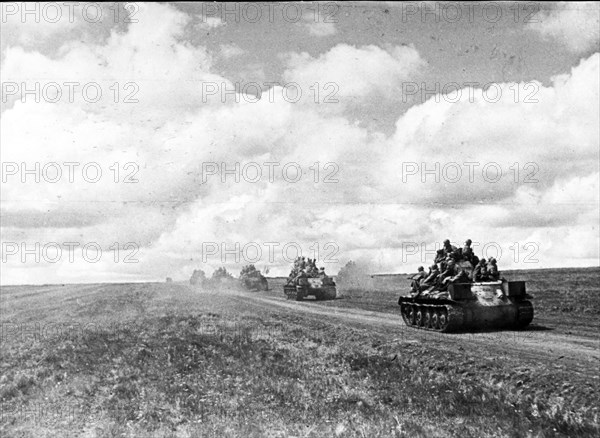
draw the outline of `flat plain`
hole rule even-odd
[[[333,301],[286,301],[282,291],[283,279],[271,279],[269,292],[249,292],[233,286],[199,288],[182,283],[87,284],[1,287],[2,350],[0,361],[1,436],[8,437],[221,437],[225,436],[326,437],[452,436],[501,437],[599,436],[600,268],[506,272],[507,279],[525,279],[535,307],[535,319],[527,330],[445,334],[419,331],[403,326],[396,301],[408,284],[402,277],[390,278],[386,284],[368,288],[339,288],[339,298]]]

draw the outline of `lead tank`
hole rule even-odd
[[[520,329],[529,325],[533,318],[533,307],[530,301],[532,297],[527,294],[525,282],[500,280],[500,281],[449,284],[447,294],[438,294],[442,297],[429,296],[401,296],[398,302],[404,322],[412,328],[444,332],[458,331],[470,329],[508,328]]]

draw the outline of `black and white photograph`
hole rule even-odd
[[[289,2],[2,2],[0,26],[0,435],[4,438],[330,438],[422,437],[527,438],[600,437],[600,2],[309,1]]]

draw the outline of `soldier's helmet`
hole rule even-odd
[[[479,262],[480,265],[484,265],[486,263],[486,259],[484,258],[482,258]]]
[[[434,265],[431,265],[430,269],[435,270],[439,269],[438,268],[437,264],[432,264]]]
[[[418,271],[424,271],[424,267],[423,266],[419,266],[418,269]]]
[[[467,239],[465,243],[468,245],[471,245],[472,244],[472,240],[471,239]]]
[[[446,247],[446,245],[450,245],[450,243],[449,239],[446,239],[446,241],[445,239],[443,243]]]
[[[489,263],[494,264],[496,263],[496,259],[493,257],[492,256],[489,260]]]

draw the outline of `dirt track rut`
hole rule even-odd
[[[342,308],[307,300],[302,302],[289,301],[282,297],[268,296],[232,290],[226,292],[233,298],[257,309],[276,311],[343,326],[347,326],[389,336],[390,340],[399,344],[411,342],[432,342],[438,348],[474,350],[498,359],[511,358],[535,361],[549,361],[553,366],[569,368],[573,371],[598,378],[598,371],[600,364],[600,339],[597,333],[590,332],[589,336],[567,335],[555,333],[550,329],[544,329],[534,324],[525,331],[499,331],[475,333],[444,334],[433,332],[416,330],[405,326],[399,314],[393,314],[353,308]]]

